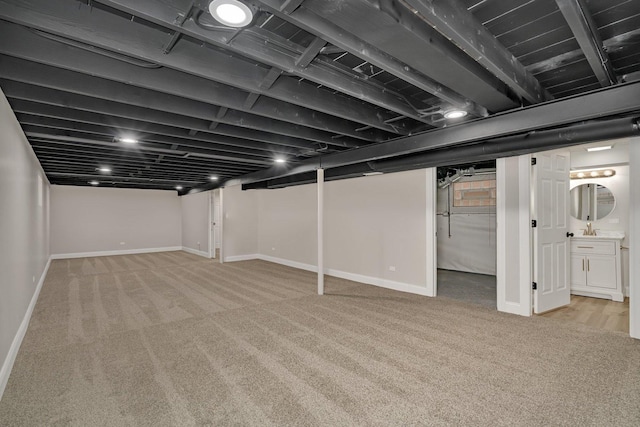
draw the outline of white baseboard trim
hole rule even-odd
[[[299,269],[313,272],[317,272],[317,266],[289,260],[281,258],[274,257],[266,255],[258,254],[258,259],[283,265]]]
[[[174,246],[172,247],[148,248],[124,250],[100,251],[93,252],[73,253],[54,254],[50,257],[53,259],[65,259],[82,258],[91,257],[110,256],[134,254],[153,253],[159,252],[178,251],[184,250],[182,246]]]
[[[188,252],[189,253],[207,258],[211,258],[208,252],[202,251],[187,247],[183,246],[182,247],[182,251]]]
[[[357,282],[409,293],[428,296],[426,287],[419,286],[380,278],[362,275],[326,268],[324,274]],[[258,254],[257,259],[284,265],[291,267],[313,272],[317,272],[317,266],[298,262],[266,255]]]
[[[248,255],[244,255],[228,256],[224,257],[224,262],[234,262],[239,261],[254,260],[259,258],[259,254],[246,254]]]
[[[40,292],[44,282],[53,257],[49,257],[37,285],[29,305],[18,330],[14,338],[8,353],[0,369],[0,401],[3,394],[9,378],[13,365],[26,332],[35,306]]]

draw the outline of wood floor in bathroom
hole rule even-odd
[[[617,302],[610,300],[572,295],[570,305],[559,309],[542,314],[541,316],[583,324],[606,330],[629,333],[629,299],[626,297],[624,302]]]

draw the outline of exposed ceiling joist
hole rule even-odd
[[[2,0],[0,4],[0,14],[12,22],[114,51],[231,86],[330,115],[341,117],[379,129],[399,134],[406,134],[410,132],[400,126],[386,124],[385,120],[390,118],[389,113],[349,97],[338,99],[329,92],[307,84],[301,84],[294,78],[282,77],[268,90],[260,88],[260,83],[269,72],[267,68],[254,66],[251,62],[232,56],[217,49],[181,39],[169,54],[163,54],[161,47],[166,41],[167,35],[158,29],[132,22],[97,8],[77,3],[77,7],[69,8],[66,0],[32,0],[28,3],[18,0]]]
[[[486,108],[477,104],[436,81],[430,78],[398,60],[374,46],[353,35],[326,19],[297,4],[295,10],[289,8],[289,2],[278,0],[259,0],[260,4],[274,14],[316,35],[378,67],[435,96],[453,107],[466,109],[473,116],[482,117],[487,115]]]
[[[480,23],[472,15],[459,0],[436,1],[422,0],[399,0],[411,8],[413,12],[445,37],[452,41],[465,52],[485,67],[504,82],[518,95],[532,104],[543,102],[553,98],[512,54]]]
[[[354,123],[343,119],[335,119],[320,113],[300,108],[285,102],[264,97],[258,100],[251,110],[251,115],[241,114],[246,92],[201,78],[165,68],[151,70],[45,39],[22,27],[9,23],[0,25],[0,39],[8,42],[0,44],[0,52],[15,57],[125,84],[129,85],[129,91],[117,91],[113,95],[144,89],[156,91],[155,97],[163,100],[165,107],[156,109],[165,109],[177,102],[176,98],[171,99],[163,96],[171,95],[202,103],[195,110],[206,111],[207,109],[217,111],[217,105],[235,112],[237,120],[229,124],[246,127],[255,122],[255,128],[264,129],[269,122],[275,128],[287,135],[327,142],[332,139],[332,134],[344,135],[351,138],[340,138],[348,145],[349,139],[354,138],[369,141],[378,141],[389,139],[390,134],[378,130],[358,132]],[[281,122],[287,122],[294,126],[290,129]],[[259,121],[260,116],[271,120]]]
[[[219,26],[209,28],[198,24],[197,17],[193,16],[180,25],[175,24],[175,17],[180,12],[183,5],[174,6],[170,1],[165,8],[158,8],[156,0],[98,0],[98,2],[185,34],[201,41],[206,42],[287,72],[376,105],[426,123],[430,123],[429,118],[422,118],[418,112],[401,97],[390,91],[381,91],[367,82],[346,74],[322,62],[311,63],[314,58],[326,42],[319,38],[315,39],[304,52],[297,52],[293,46],[285,40],[274,40],[275,34],[264,35],[258,27],[249,28],[237,34]],[[284,46],[291,46],[286,50]]]
[[[617,78],[607,54],[603,47],[603,43],[600,37],[597,27],[582,0],[556,0],[557,5],[565,18],[599,82],[604,87],[609,86],[617,82]]]

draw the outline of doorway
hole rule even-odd
[[[217,189],[210,192],[209,209],[209,254],[210,258],[220,259],[220,251],[222,243],[222,232],[221,221],[222,217],[221,212],[221,189]]]
[[[487,307],[493,309],[497,309],[496,278],[496,161],[478,163],[455,165],[438,168],[437,173],[438,178],[436,222],[437,232],[437,296],[444,297]]]

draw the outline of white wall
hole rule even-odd
[[[633,192],[630,193],[629,208],[630,206],[630,228],[629,232],[630,242],[629,258],[630,274],[630,287],[629,291],[630,307],[630,336],[634,338],[640,339],[640,191],[635,187]],[[640,182],[640,138],[636,138],[632,143],[629,149],[630,181],[636,183]]]
[[[201,192],[180,197],[181,210],[182,238],[182,245],[184,250],[208,257],[209,255],[209,216],[210,192]]]
[[[315,184],[297,186],[274,190],[262,190],[257,192],[259,203],[259,226],[258,253],[264,255],[315,266],[317,262],[317,196]]]
[[[117,251],[142,252],[160,249],[181,249],[181,206],[179,197],[175,191],[62,186],[53,185],[51,189],[51,254],[62,257],[83,254],[111,253]]]
[[[387,174],[329,182],[325,184],[325,265],[331,270],[337,270],[414,286],[426,287],[426,181],[425,169],[406,172]]]
[[[0,399],[16,355],[23,337],[45,273],[49,256],[49,184],[3,93],[0,90]]]
[[[222,253],[225,261],[230,261],[250,258],[254,258],[258,252],[258,232],[259,228],[258,223],[259,219],[258,210],[259,204],[258,195],[258,191],[254,190],[242,191],[241,186],[224,187],[222,195],[223,205],[223,216],[222,220],[223,232],[223,244]]]

